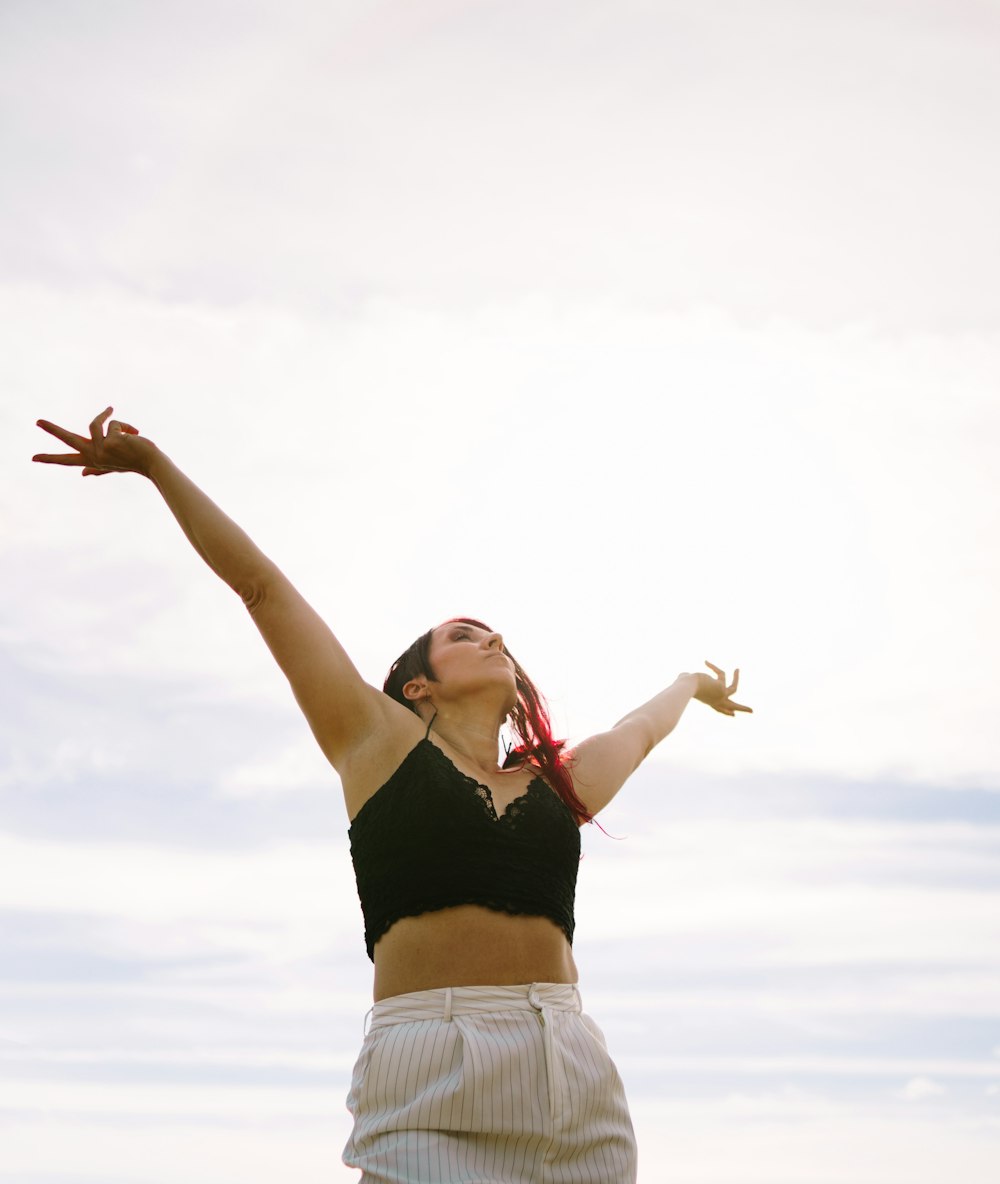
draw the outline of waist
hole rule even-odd
[[[536,982],[574,983],[578,977],[572,950],[563,932],[549,918],[505,915],[471,904],[398,920],[374,947],[375,999],[452,986],[472,986],[483,983],[516,984]]]
[[[479,985],[436,988],[393,996],[377,1001],[371,1011],[371,1028],[430,1019],[449,1021],[455,1016],[462,1015],[517,1011],[533,1011],[537,1013],[547,1010],[582,1012],[582,1006],[579,988],[573,983],[532,983],[509,985]]]

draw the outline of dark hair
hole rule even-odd
[[[522,760],[531,759],[537,763],[545,779],[580,820],[590,822],[594,817],[577,795],[569,769],[561,755],[566,741],[553,739],[547,702],[506,646],[504,650],[514,663],[517,693],[517,700],[508,717],[517,745],[507,753],[503,768],[507,768]],[[382,690],[393,699],[416,713],[416,706],[403,695],[403,688],[408,681],[421,676],[437,681],[430,662],[430,645],[435,630],[431,629],[416,639],[392,665]],[[455,618],[450,622],[468,624],[492,633],[488,625],[471,618]]]

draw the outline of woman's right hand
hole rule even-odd
[[[153,442],[139,435],[138,429],[121,421],[111,419],[105,435],[104,424],[114,410],[109,406],[91,422],[89,439],[44,420],[38,420],[37,425],[76,451],[62,454],[37,454],[31,458],[35,462],[83,467],[82,476],[103,475],[114,472],[136,472],[148,477],[150,461],[158,451]]]

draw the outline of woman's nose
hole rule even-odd
[[[487,644],[489,648],[498,648],[503,652],[503,640],[501,634],[495,632],[488,635]]]

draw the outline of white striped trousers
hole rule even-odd
[[[344,1163],[362,1170],[361,1184],[635,1184],[637,1151],[622,1082],[610,1058],[600,1028],[582,1012],[578,989],[569,983],[443,988],[397,996],[374,1004],[371,1026],[356,1064],[347,1103],[355,1124],[344,1152]]]

